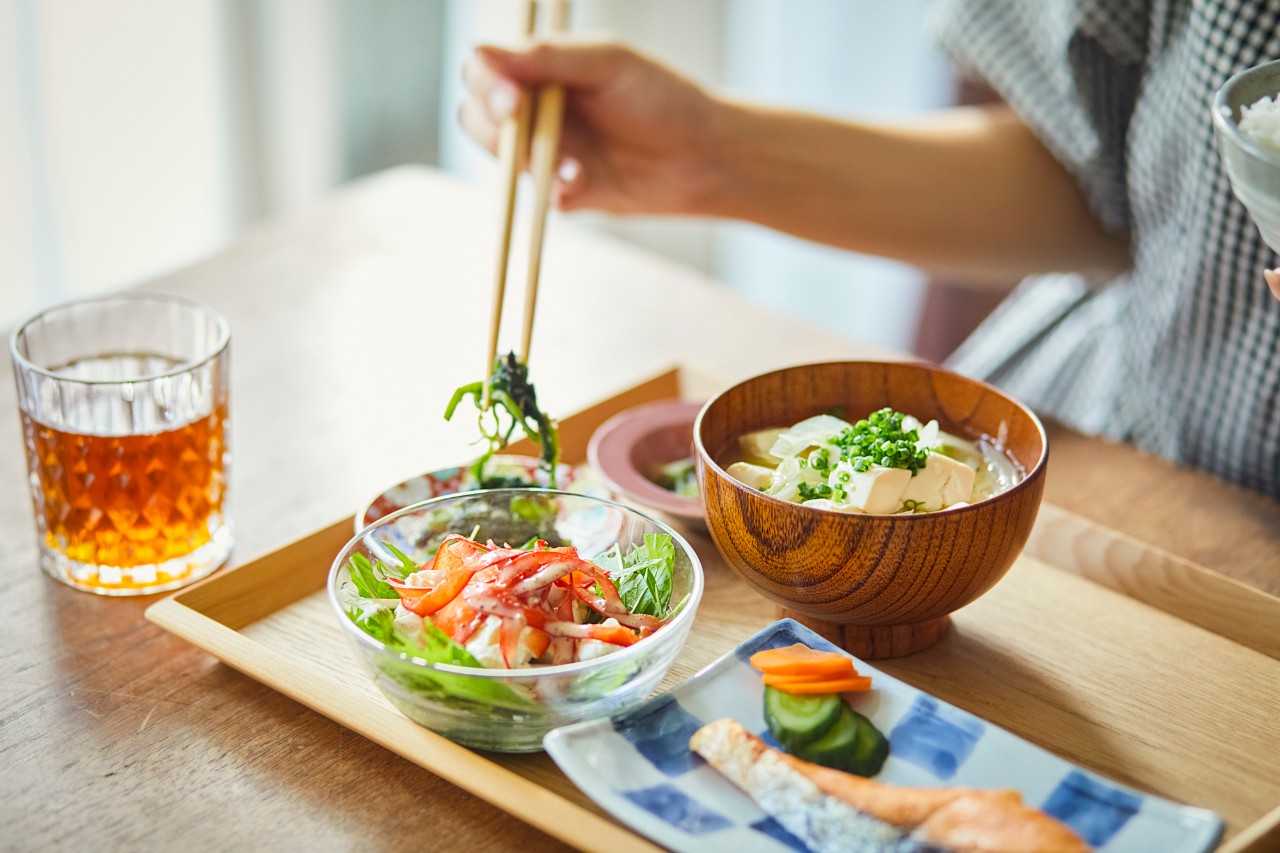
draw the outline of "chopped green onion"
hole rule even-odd
[[[822,498],[830,498],[832,494],[832,489],[826,484],[820,484],[816,486],[812,486],[806,483],[802,483],[797,487],[802,500],[810,500]]]
[[[902,424],[904,415],[889,408],[884,408],[855,423],[852,428],[843,430],[832,442],[840,449],[841,459],[849,463],[856,472],[865,472],[875,465],[906,469],[914,474],[926,463],[929,451],[918,446],[919,436],[917,430],[904,430]],[[814,468],[820,468],[815,461]]]

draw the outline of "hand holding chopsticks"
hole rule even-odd
[[[503,182],[503,206],[501,231],[494,283],[494,296],[485,369],[486,378],[492,370],[497,354],[499,334],[504,303],[520,162],[526,143],[530,146],[530,169],[534,185],[534,195],[521,342],[519,357],[522,362],[528,362],[539,280],[543,240],[560,140],[565,96],[563,86],[545,86],[538,91],[536,118],[531,141],[529,129],[531,106],[528,98],[523,98],[514,115],[500,127],[498,150]],[[567,31],[570,9],[569,0],[550,0],[549,27],[551,32]],[[523,33],[526,37],[534,33],[535,0],[522,0]],[[489,408],[489,390],[486,384],[482,408]]]

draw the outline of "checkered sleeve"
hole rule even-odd
[[[1019,114],[1052,153],[1076,177],[1094,213],[1106,228],[1119,233],[1129,230],[1131,217],[1126,188],[1126,136],[1136,97],[1147,44],[1148,5],[1137,0],[1075,0],[1065,3],[1047,3],[1042,0],[942,0],[933,10],[929,29],[963,75],[979,79],[993,89]]]

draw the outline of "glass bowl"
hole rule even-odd
[[[580,721],[614,715],[640,704],[654,690],[684,646],[703,592],[703,573],[697,554],[671,527],[620,504],[593,496],[538,489],[502,489],[459,493],[425,501],[386,516],[358,532],[335,559],[328,580],[328,599],[357,657],[387,699],[410,719],[464,746],[504,752],[540,751],[543,736],[553,728]],[[510,670],[436,664],[391,650],[351,621],[349,559],[358,554],[385,562],[397,562],[389,545],[421,563],[435,554],[435,543],[451,533],[518,546],[536,535],[552,544],[573,544],[587,560],[617,543],[624,552],[649,534],[668,534],[677,553],[668,623],[633,645],[588,661]]]

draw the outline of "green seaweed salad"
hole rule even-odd
[[[472,466],[471,475],[480,488],[527,487],[530,483],[518,477],[486,476],[485,467],[491,457],[509,444],[518,427],[540,448],[541,468],[547,473],[549,488],[556,488],[556,475],[560,457],[560,448],[557,424],[539,408],[534,386],[529,382],[528,367],[512,352],[496,358],[491,375],[485,380],[467,384],[456,389],[447,405],[444,416],[446,420],[451,420],[461,402],[470,395],[478,412],[478,428],[487,448]]]

